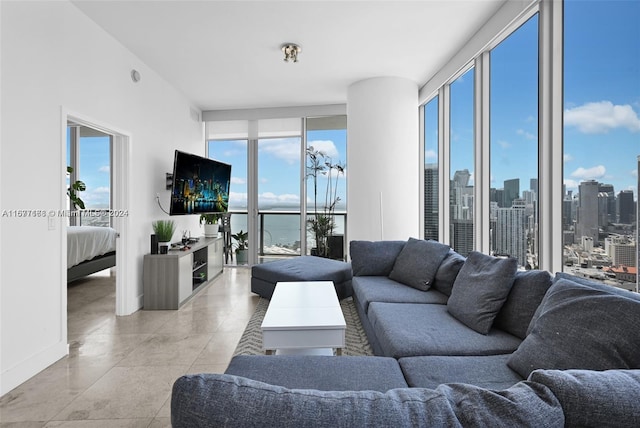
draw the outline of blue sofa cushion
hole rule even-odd
[[[566,427],[597,428],[604,427],[635,428],[640,426],[640,370],[614,370],[600,371],[578,370],[537,370],[531,373],[529,380],[542,384],[549,388],[559,401],[564,411]]]
[[[363,241],[355,240],[350,242],[350,254],[352,270],[354,276],[388,276],[392,270],[396,259],[404,247],[407,241]]]
[[[422,240],[410,238],[400,253],[397,257],[389,277],[394,280],[419,290],[426,291],[430,288],[435,277],[438,268],[450,249],[448,246],[432,240]]]
[[[407,385],[397,360],[391,358],[359,356],[345,356],[341,357],[325,356],[281,355],[276,356],[254,355],[240,355],[232,359],[225,373],[239,376],[292,389],[313,389],[330,391],[359,390],[372,390],[384,392],[396,388],[405,388]]]
[[[368,276],[364,277],[353,277],[353,284],[354,293],[358,296],[357,302],[361,305],[362,312],[366,314],[368,311],[368,307],[371,302],[408,303],[423,303],[446,304],[448,297],[442,293],[433,289],[425,292],[406,286],[386,277],[380,276]]]
[[[171,401],[171,423],[174,428],[217,427],[221,426],[294,428],[308,426],[333,428],[348,427],[399,427],[449,427],[474,426],[511,427],[515,426],[562,427],[564,423],[563,411],[557,400],[545,386],[537,383],[522,382],[505,391],[492,391],[465,384],[440,385],[436,390],[417,388],[405,388],[391,390],[385,393],[374,391],[328,391],[289,389],[235,376],[220,374],[183,375],[173,385]]]
[[[456,279],[447,306],[449,313],[469,327],[482,334],[488,334],[498,313],[506,300],[512,286],[517,268],[517,258],[498,258],[478,252],[472,251],[467,258]]]
[[[494,322],[494,327],[501,329],[523,339],[526,337],[527,330],[535,312],[552,283],[551,276],[547,271],[535,270],[529,271],[520,271],[516,273],[513,285],[505,302],[497,316]]]
[[[508,365],[525,378],[535,369],[584,369],[595,370],[618,369],[640,369],[640,302],[576,283],[562,278],[550,287],[541,304],[540,314],[529,334],[509,359]]]
[[[466,258],[456,252],[451,248],[448,253],[440,265],[436,273],[432,287],[432,288],[441,292],[447,296],[450,296],[455,281],[460,270],[464,264]]]
[[[409,387],[435,388],[442,383],[464,383],[495,390],[506,389],[514,385],[523,379],[519,374],[509,368],[506,364],[509,354],[486,356],[422,356],[401,358],[399,362]]]
[[[481,334],[469,328],[449,314],[445,305],[427,304],[387,303],[373,302],[369,304],[368,319],[372,325],[377,339],[384,356],[398,358],[412,356],[451,355],[485,355],[504,354],[513,352],[521,342],[519,338],[497,329],[491,329],[487,335]]]

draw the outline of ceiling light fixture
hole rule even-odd
[[[284,61],[287,62],[294,62],[294,63],[298,61],[298,55],[302,50],[300,46],[296,44],[292,43],[284,43],[281,47],[281,49],[284,54]]]

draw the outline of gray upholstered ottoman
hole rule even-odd
[[[251,291],[267,299],[271,298],[277,282],[306,281],[333,281],[339,300],[352,296],[352,271],[350,263],[313,256],[302,256],[284,260],[280,260],[252,266]]]

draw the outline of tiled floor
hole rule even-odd
[[[68,289],[68,338],[70,345],[70,354],[1,398],[0,403],[0,427],[92,427],[170,427],[170,394],[172,385],[176,378],[185,373],[208,372],[224,372],[238,341],[260,298],[249,291],[250,270],[245,268],[225,268],[225,272],[178,311],[139,311],[127,317],[115,317],[115,283],[112,278],[100,275],[71,284]]]

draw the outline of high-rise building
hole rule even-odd
[[[428,239],[439,240],[439,217],[438,184],[438,164],[425,164],[424,179],[424,238]]]
[[[451,244],[455,251],[464,256],[467,256],[474,248],[473,238],[474,236],[474,227],[473,220],[451,220]]]
[[[506,180],[504,182],[503,207],[506,208],[510,208],[514,200],[519,198],[519,178],[514,179]]]
[[[527,241],[526,222],[525,205],[523,201],[516,199],[510,208],[498,208],[497,215],[496,229],[497,227],[495,253],[499,255],[507,255],[517,258],[520,266],[527,266]]]
[[[619,266],[636,267],[636,247],[635,243],[618,243],[616,244],[611,244],[609,247],[609,254],[612,260],[612,264],[615,266]]]
[[[639,271],[640,269],[640,197],[637,198],[636,215],[636,236],[635,243],[636,241],[637,261],[636,266]],[[637,175],[638,179],[637,186],[638,191],[640,192],[640,155],[638,155],[637,160]],[[640,292],[640,272],[638,272],[636,276],[636,292]]]
[[[530,179],[530,190],[534,192],[535,192],[536,196],[539,193],[538,188],[538,180],[537,178],[534,178]]]
[[[577,219],[576,226],[576,242],[581,242],[581,237],[588,237],[592,238],[594,243],[598,242],[599,235],[598,218],[598,203],[599,185],[597,181],[593,180],[581,182],[579,186],[579,194],[577,211],[576,215]]]
[[[615,195],[614,188],[612,184],[606,184],[600,183],[599,188],[599,193],[606,193],[607,196],[606,209],[607,220],[603,224],[605,227],[608,223],[612,223],[616,222],[616,200]]]
[[[617,202],[617,223],[629,224],[633,221],[634,217],[634,196],[632,190],[623,190],[618,193]]]
[[[598,192],[598,226],[604,230],[609,223],[609,195],[605,192]]]

